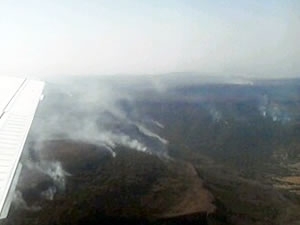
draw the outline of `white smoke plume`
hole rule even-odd
[[[27,162],[26,166],[30,169],[33,170],[35,170],[50,177],[54,182],[54,183],[60,190],[64,190],[66,185],[66,176],[70,176],[72,175],[65,171],[64,170],[60,162],[56,162],[50,161],[42,160],[38,162]]]
[[[279,122],[284,124],[290,122],[292,119],[290,114],[287,109],[286,109],[281,105],[273,101],[266,95],[265,94],[262,98],[260,103],[258,107],[258,110],[263,117],[266,118],[270,118],[274,121],[272,122]]]
[[[211,107],[209,110],[209,112],[214,122],[219,122],[222,118],[222,113],[215,108],[216,107]]]
[[[12,201],[18,208],[27,210],[32,211],[37,211],[41,210],[41,207],[39,206],[28,206],[28,205],[24,199],[23,196],[22,192],[21,192],[18,190],[17,189],[14,193],[14,195]]]
[[[46,190],[41,193],[41,196],[48,200],[53,200],[55,195],[57,191],[57,190],[56,186],[52,186],[50,187]]]
[[[165,127],[164,125],[157,121],[153,120],[151,121],[158,127],[162,129],[166,128]]]
[[[151,149],[151,146],[148,146],[139,139],[135,137],[135,135],[119,129],[133,124],[139,128],[140,132],[147,136],[155,138],[164,144],[167,144],[167,141],[151,131],[141,124],[134,121],[129,116],[131,108],[127,110],[122,108],[121,102],[127,102],[134,109],[134,96],[129,94],[129,88],[117,83],[112,84],[109,82],[96,79],[94,80],[86,80],[82,79],[82,82],[75,82],[61,81],[55,84],[49,84],[45,94],[45,99],[41,105],[41,110],[39,110],[36,122],[33,126],[32,132],[32,136],[40,141],[52,139],[66,138],[79,141],[84,141],[102,146],[106,146],[109,151],[114,155],[113,149],[118,145],[122,145],[140,151],[146,151]],[[161,128],[162,124],[155,123]]]
[[[168,141],[165,139],[154,133],[142,125],[143,124],[136,123],[135,124],[139,129],[141,132],[147,136],[155,138],[165,145],[168,144]]]
[[[86,80],[81,78],[78,80],[68,79],[46,84],[44,95],[46,96],[41,102],[32,126],[29,139],[33,140],[32,146],[29,146],[34,153],[36,159],[33,160],[28,157],[24,164],[29,169],[45,175],[52,179],[54,185],[43,191],[40,196],[49,200],[53,200],[58,191],[65,191],[67,176],[72,176],[63,167],[62,162],[56,161],[50,161],[44,158],[41,152],[45,148],[44,144],[49,141],[54,140],[67,139],[76,141],[80,141],[104,147],[111,153],[113,157],[117,157],[114,149],[118,146],[123,146],[135,150],[145,152],[152,154],[151,142],[145,142],[145,136],[164,146],[169,142],[153,132],[142,123],[134,104],[134,96],[130,92],[130,88],[126,87],[122,83],[118,84],[112,84],[108,81],[102,81],[98,79]],[[156,121],[152,122],[162,130],[163,125]],[[122,108],[122,102],[128,105]],[[22,204],[26,204],[25,200]]]

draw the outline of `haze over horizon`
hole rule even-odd
[[[30,0],[25,2],[19,0],[0,3],[0,75],[10,75],[19,76],[24,74],[34,76],[65,75],[69,74],[76,75],[89,74],[93,75],[110,74],[156,74],[183,71],[193,71],[199,73],[225,75],[241,75],[245,77],[279,78],[280,77],[300,77],[300,47],[297,43],[300,36],[300,4],[297,0],[253,1],[197,1],[193,0],[183,1],[126,1],[77,1],[64,0],[42,1]]]

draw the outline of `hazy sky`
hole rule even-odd
[[[0,75],[35,75],[68,74],[163,73],[181,71],[196,71],[202,73],[209,73],[230,74],[250,76],[300,76],[300,0],[294,0],[215,0],[211,1],[191,0],[152,0],[110,0],[106,1],[96,0],[35,0],[19,0],[4,1],[0,0]]]

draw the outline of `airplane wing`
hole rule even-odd
[[[41,97],[44,86],[44,82],[18,78],[0,77],[0,219],[6,218],[7,216],[21,169],[20,159],[25,142],[39,102]]]

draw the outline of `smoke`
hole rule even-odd
[[[57,190],[56,186],[52,186],[50,187],[46,190],[41,193],[41,196],[48,200],[53,200],[55,195],[57,191]]]
[[[260,105],[259,103],[258,109],[260,113],[264,118],[268,118],[272,119],[273,122],[279,122],[283,124],[290,122],[292,118],[291,118],[290,114],[286,108],[285,110],[285,107],[275,101],[272,100],[268,95],[264,95],[261,100]]]
[[[215,122],[220,122],[218,121],[222,120],[222,112],[221,112],[216,109],[217,108],[213,106],[209,106],[208,109],[210,115],[214,123]]]
[[[29,170],[44,175],[52,180],[52,184],[41,191],[40,196],[48,200],[53,200],[58,192],[65,192],[67,181],[67,177],[73,175],[63,169],[63,162],[46,159],[41,152],[45,150],[45,143],[52,140],[71,140],[93,144],[104,147],[111,153],[113,157],[117,157],[114,149],[118,146],[123,146],[138,151],[149,153],[166,155],[166,146],[168,141],[156,134],[149,128],[143,122],[145,115],[139,113],[136,107],[135,98],[130,85],[122,83],[101,80],[101,79],[68,78],[66,79],[57,80],[53,83],[47,83],[44,92],[45,98],[41,101],[34,121],[32,125],[28,143],[26,153],[24,157],[25,165]],[[25,209],[29,208],[23,198],[21,192],[18,192],[14,202]],[[163,125],[156,121],[150,119],[155,126],[162,129]]]
[[[66,176],[70,176],[70,174],[64,171],[60,162],[50,162],[42,161],[37,168],[43,173],[51,177],[54,182],[54,184],[60,188],[62,190],[66,189],[65,188],[66,182]]]
[[[149,137],[152,137],[158,140],[163,144],[165,145],[168,144],[168,141],[165,139],[154,133],[142,125],[143,124],[136,123],[135,125],[137,126],[142,133]],[[161,124],[160,125],[159,123],[160,127],[162,127]]]
[[[78,80],[66,79],[53,84],[47,84],[45,94],[45,100],[41,102],[40,109],[37,115],[36,123],[33,124],[32,135],[34,139],[40,142],[47,140],[64,138],[78,141],[82,141],[106,147],[113,155],[115,154],[113,150],[116,146],[120,145],[134,149],[138,151],[151,151],[151,146],[147,146],[139,136],[143,134],[156,140],[166,145],[167,141],[147,128],[141,123],[143,115],[138,115],[135,104],[135,97],[132,91],[133,87],[128,84],[125,85],[121,82],[114,82],[109,80],[93,79],[83,79],[78,78]],[[135,126],[139,128],[139,133],[135,132],[131,126]],[[163,125],[159,124],[160,128]]]
[[[158,127],[162,129],[164,129],[164,125],[157,121],[153,120],[151,121]]]
[[[18,208],[27,210],[32,211],[37,211],[41,210],[41,207],[39,206],[28,206],[28,205],[24,199],[23,196],[22,192],[21,192],[18,190],[17,189],[14,193],[13,199],[12,201]]]

